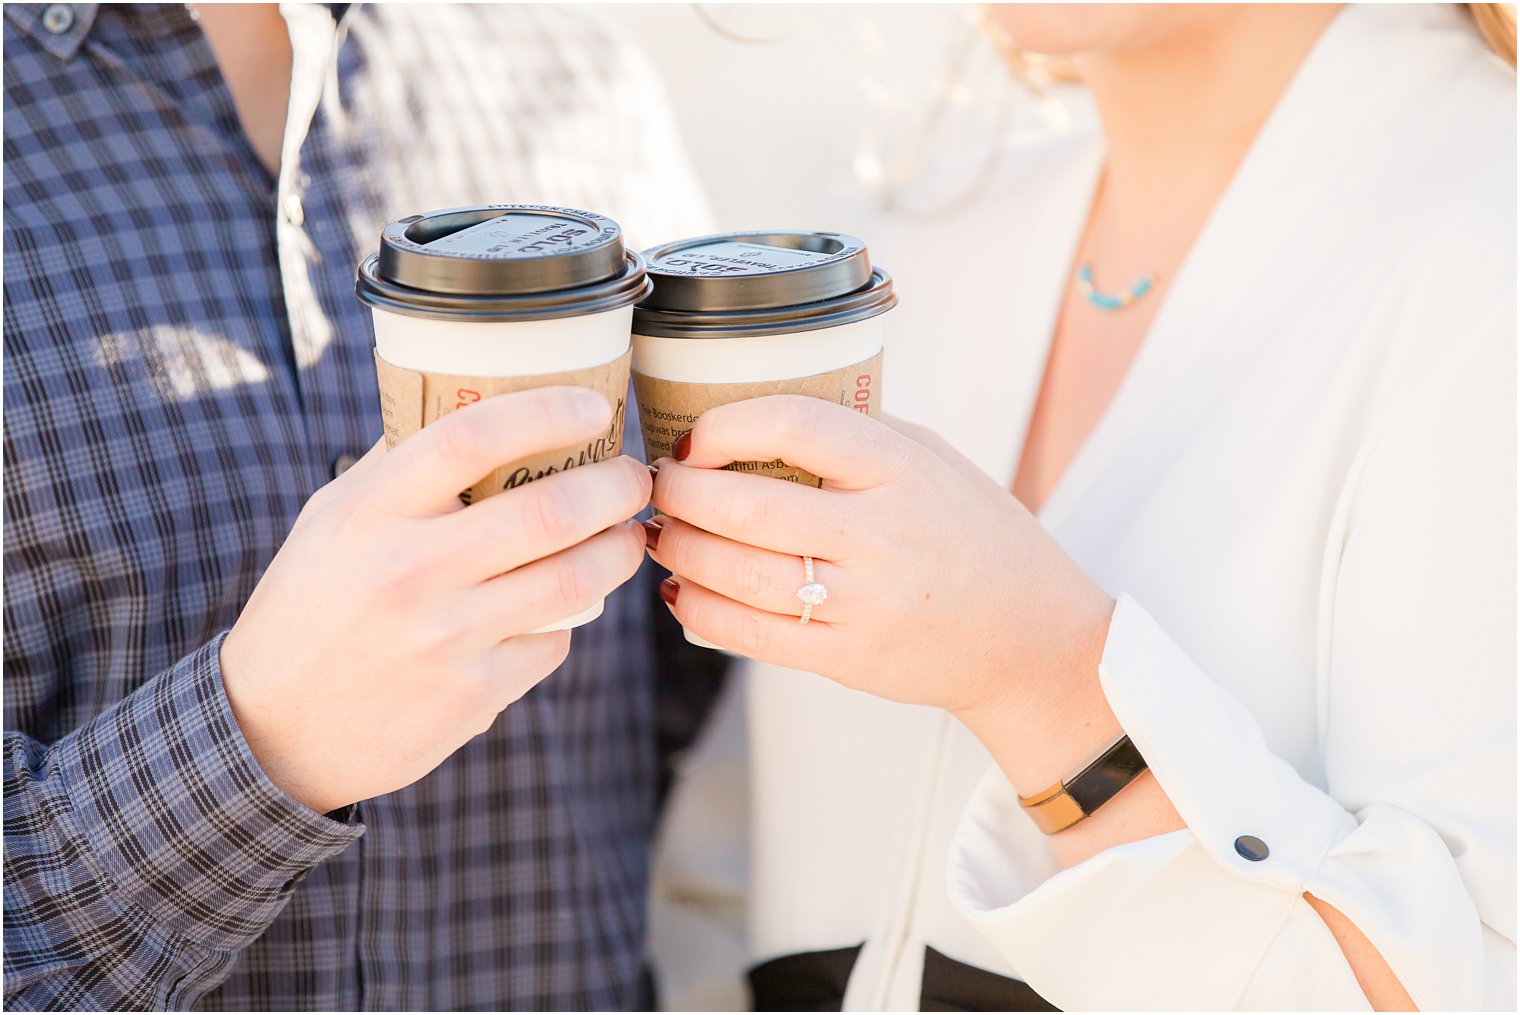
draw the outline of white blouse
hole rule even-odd
[[[733,1005],[743,969],[776,956],[861,945],[844,1002],[847,1009],[916,1009],[925,947],[1029,984],[1060,1009],[1367,1009],[1367,1003],[1330,931],[1302,898],[1306,891],[1338,908],[1374,943],[1421,1009],[1514,1009],[1516,910],[1516,79],[1451,5],[1348,7],[1306,59],[1184,263],[1121,389],[1040,513],[1040,520],[1081,567],[1119,600],[1099,672],[1110,704],[1186,823],[1186,830],[1116,847],[1062,872],[979,742],[943,712],[880,701],[806,674],[754,663],[688,762],[664,829],[654,880],[654,953],[669,1008]],[[1002,483],[1011,485],[1068,271],[1103,157],[1101,139],[1081,131],[1013,147],[987,195],[966,210],[869,239],[902,294],[886,362],[887,412],[933,427]],[[1236,850],[1239,836],[1258,836],[1271,852],[1255,861]]]

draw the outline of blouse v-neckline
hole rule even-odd
[[[1303,234],[1298,220],[1309,211],[1310,198],[1334,170],[1314,163],[1315,153],[1327,150],[1328,135],[1345,130],[1344,118],[1327,116],[1317,106],[1346,79],[1343,38],[1355,33],[1346,25],[1367,13],[1348,7],[1326,26],[1287,85],[1180,264],[1150,326],[1114,394],[1046,496],[1036,516],[1052,533],[1058,531],[1124,457],[1125,447],[1156,425],[1185,426],[1190,415],[1173,396],[1190,369],[1205,354],[1225,360],[1248,355],[1250,343],[1229,343],[1221,325],[1250,301],[1252,289],[1270,276],[1269,257],[1284,237]],[[1100,136],[1087,154],[1086,176],[1065,235],[1065,257],[1052,260],[1060,274],[1044,303],[1044,350],[1019,426],[1008,482],[1016,473],[1050,353],[1068,278],[1106,152]]]

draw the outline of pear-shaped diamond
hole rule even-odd
[[[815,581],[804,585],[795,592],[797,598],[806,605],[815,606],[821,605],[827,598],[828,594],[825,586]]]

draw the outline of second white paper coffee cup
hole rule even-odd
[[[836,233],[772,232],[717,235],[668,244],[646,252],[655,290],[634,312],[633,371],[646,453],[650,461],[669,454],[673,443],[708,408],[766,394],[791,393],[823,398],[876,417],[880,413],[885,314],[897,303],[889,275],[871,264],[864,244],[856,237]],[[778,461],[740,464],[729,467],[816,486],[822,481],[808,473]],[[718,647],[687,630],[686,640],[710,649]],[[798,586],[803,584],[802,563],[798,560]]]

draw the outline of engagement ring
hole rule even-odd
[[[804,567],[804,583],[794,594],[804,605],[800,620],[801,625],[809,623],[813,608],[823,603],[828,598],[828,590],[824,585],[814,580],[814,560],[809,556],[804,555],[802,559]]]

